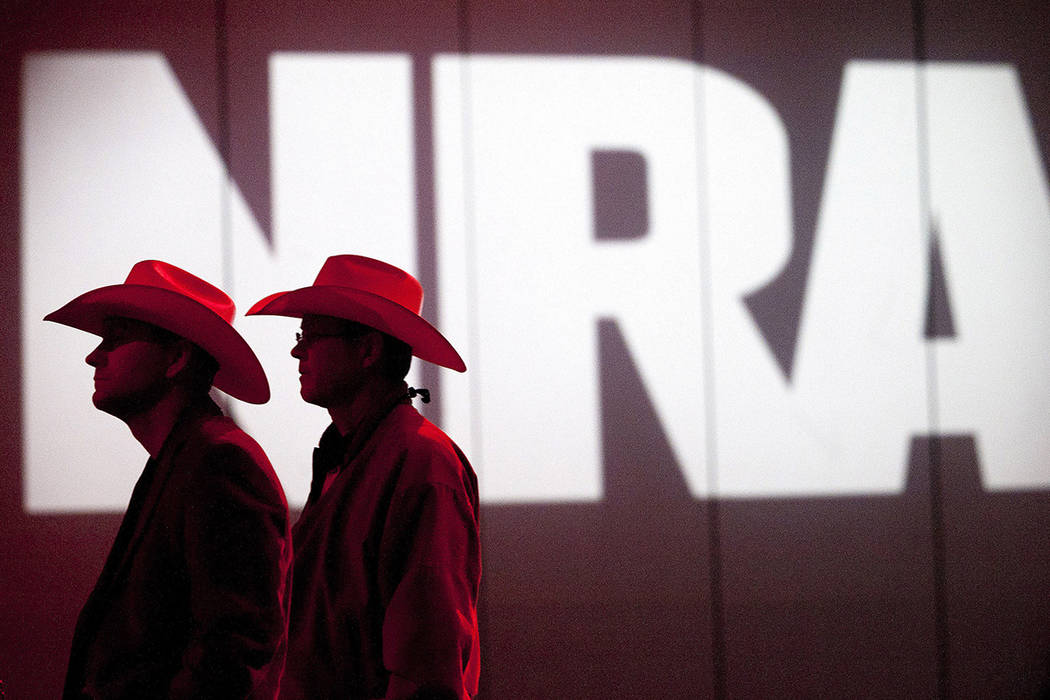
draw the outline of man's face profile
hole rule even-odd
[[[306,315],[303,319],[296,343],[291,352],[292,357],[299,359],[300,393],[304,401],[327,408],[346,402],[361,386],[363,376],[356,350],[357,340],[361,339],[361,332],[355,331],[348,322],[334,317]]]
[[[147,323],[119,317],[105,319],[101,341],[84,360],[95,369],[92,401],[96,408],[122,419],[148,409],[162,397],[168,385],[166,373],[171,358],[167,344],[161,339],[161,331]]]

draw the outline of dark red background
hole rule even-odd
[[[485,565],[482,608],[483,698],[732,697],[1032,697],[1050,685],[1050,492],[983,493],[973,435],[913,437],[907,489],[898,496],[696,502],[690,497],[651,407],[637,405],[645,392],[615,321],[599,324],[606,500],[592,505],[484,506]],[[435,288],[433,183],[428,94],[430,57],[436,52],[667,56],[714,65],[753,85],[776,107],[790,134],[796,241],[784,273],[746,302],[789,378],[843,62],[856,58],[999,61],[1017,64],[1046,165],[1050,151],[1050,6],[1046,2],[933,0],[874,2],[630,2],[625,0],[313,2],[269,4],[242,0],[159,2],[5,2],[0,20],[0,291],[5,360],[0,366],[0,516],[4,525],[0,541],[0,674],[10,698],[44,698],[58,695],[76,613],[94,581],[119,523],[120,514],[31,516],[23,511],[21,471],[19,102],[21,55],[32,50],[163,50],[264,229],[270,221],[266,60],[273,51],[397,51],[415,57],[417,171],[421,278]],[[428,316],[441,300],[430,294]]]

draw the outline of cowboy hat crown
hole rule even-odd
[[[461,372],[467,370],[463,360],[448,340],[421,316],[423,289],[417,279],[400,268],[372,258],[356,255],[334,255],[326,259],[312,286],[272,294],[255,303],[245,315],[275,315],[299,318],[305,315],[324,315],[357,322],[385,333],[409,345],[415,357]]]
[[[123,317],[142,321],[165,329],[194,343],[212,356],[219,365],[214,381],[215,387],[234,397],[250,403],[262,404],[269,400],[270,391],[263,368],[252,350],[232,325],[235,314],[235,304],[225,292],[193,274],[163,261],[145,260],[134,264],[123,284],[106,286],[84,293],[43,319],[102,336],[106,317]]]

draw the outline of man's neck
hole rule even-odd
[[[376,412],[390,405],[406,392],[404,382],[395,382],[376,380],[366,384],[346,403],[328,408],[329,413],[340,434],[344,437],[354,432]]]
[[[124,419],[136,440],[145,448],[152,458],[157,458],[167,438],[181,414],[190,401],[182,392],[169,392],[148,410]]]

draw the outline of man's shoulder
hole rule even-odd
[[[237,476],[242,478],[263,477],[268,481],[279,483],[270,461],[261,446],[229,417],[220,414],[205,416],[188,427],[182,447],[176,457],[176,461],[195,468],[188,470],[187,476],[208,479]]]
[[[267,460],[265,453],[259,444],[230,418],[222,414],[203,416],[188,427],[185,433],[182,453],[187,454],[199,454],[216,450],[235,452],[242,452],[253,459]]]
[[[231,418],[225,415],[220,414],[203,417],[196,426],[202,444],[225,444],[251,446],[258,449],[258,443]]]
[[[393,413],[390,429],[384,437],[385,447],[397,450],[405,468],[417,478],[428,480],[462,482],[464,476],[474,473],[466,456],[456,443],[440,428],[421,415],[410,405],[398,406]]]
[[[423,416],[410,405],[397,406],[392,414],[387,439],[404,446],[412,452],[428,453],[433,452],[446,454],[452,458],[463,453],[456,444],[443,430]]]

